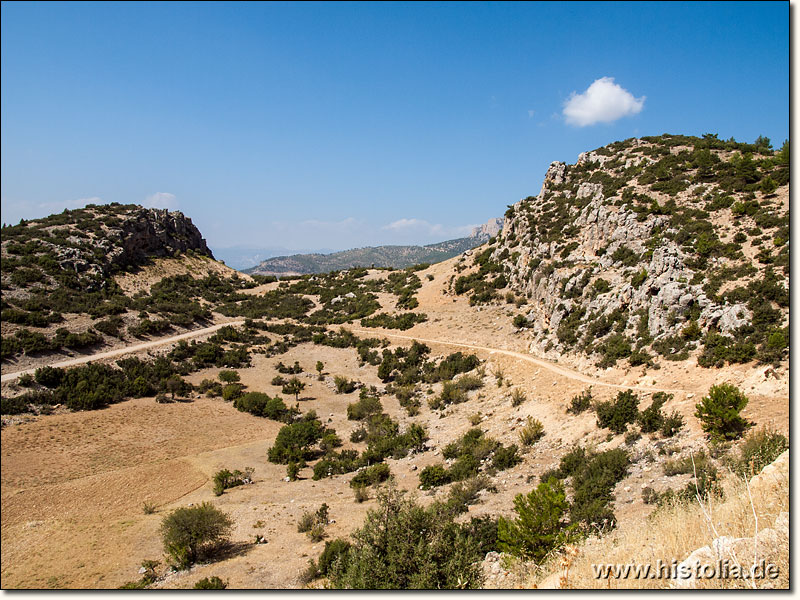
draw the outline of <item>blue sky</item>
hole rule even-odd
[[[1,17],[0,192],[3,222],[12,223],[92,202],[122,202],[178,208],[194,219],[213,249],[234,246],[338,249],[383,243],[428,243],[461,236],[522,197],[538,193],[545,170],[554,159],[574,163],[578,153],[633,136],[678,133],[697,135],[709,132],[747,142],[766,134],[777,147],[789,136],[789,2],[678,3],[507,3],[434,4],[36,3],[3,3]]]

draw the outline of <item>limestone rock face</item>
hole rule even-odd
[[[503,218],[491,218],[484,224],[474,228],[471,233],[470,237],[483,238],[488,239],[498,234],[501,230],[503,226],[504,220]]]
[[[783,292],[788,289],[788,251],[763,243],[788,228],[788,183],[783,189],[787,202],[778,206],[767,198],[759,221],[774,228],[753,246],[737,241],[752,223],[716,199],[729,194],[734,202],[752,202],[745,191],[730,190],[727,183],[699,175],[692,161],[692,141],[679,145],[669,142],[630,139],[580,155],[576,164],[550,163],[539,196],[524,198],[509,208],[497,244],[492,246],[490,261],[500,264],[509,289],[528,301],[521,310],[528,320],[522,332],[532,351],[551,358],[569,355],[580,361],[588,354],[606,353],[611,338],[622,354],[638,349],[647,355],[655,352],[669,358],[685,358],[702,347],[706,333],[714,332],[748,350],[740,336],[753,336],[751,325],[768,310],[779,311],[770,328],[788,327],[788,302],[780,305],[774,292],[767,308],[754,316],[750,288],[770,271]],[[721,163],[731,160],[730,154],[719,153]],[[765,343],[763,339],[754,339],[751,348]],[[764,260],[751,258],[757,250]],[[731,301],[725,295],[735,290]]]
[[[149,256],[169,256],[175,253],[190,250],[214,258],[200,232],[188,217],[177,211],[171,212],[165,209],[146,209],[142,208],[123,222],[120,233],[121,251],[117,256],[117,260],[137,261]]]

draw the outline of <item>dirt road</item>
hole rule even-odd
[[[570,379],[583,382],[592,385],[649,392],[685,393],[690,390],[671,388],[659,388],[651,386],[642,386],[618,384],[603,381],[562,366],[518,352],[489,347],[442,340],[424,338],[417,336],[409,336],[384,332],[380,334],[387,337],[458,347],[487,352],[491,354],[501,354],[528,362]],[[51,364],[50,366],[64,368],[99,360],[113,358],[140,351],[211,333],[225,326],[239,326],[245,321],[232,321],[166,338],[109,351],[71,359]],[[37,369],[28,369],[2,375],[2,382],[12,381],[27,373],[32,373]],[[377,331],[354,328],[353,333],[374,335]]]
[[[194,330],[168,338],[164,338],[131,346],[66,360],[50,364],[51,367],[70,367],[94,361],[113,358],[163,345],[212,333],[225,326],[235,326],[242,325],[245,321],[230,321],[232,322],[221,323],[205,328]],[[36,367],[11,373],[3,374],[0,379],[3,383],[14,380],[27,373],[35,373]]]
[[[642,386],[610,383],[583,374],[577,371],[519,352],[489,347],[442,340],[424,338],[417,336],[410,336],[381,332],[380,336],[410,340],[415,340],[419,342],[444,345],[483,351],[492,354],[501,354],[528,362],[549,370],[557,374],[570,379],[583,382],[595,386],[602,386],[620,389],[626,389],[649,392],[684,393],[694,391],[685,389],[671,388],[660,388],[653,386]],[[352,329],[353,333],[376,335],[376,330]]]

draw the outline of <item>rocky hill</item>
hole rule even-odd
[[[484,243],[499,232],[502,227],[503,218],[493,218],[485,224],[474,229],[469,237],[455,239],[424,246],[389,245],[385,246],[359,248],[328,254],[300,254],[270,258],[262,262],[258,266],[245,270],[244,273],[264,275],[290,275],[322,273],[359,267],[390,267],[399,269],[423,263],[436,263],[446,260]]]
[[[721,366],[727,362],[780,361],[788,349],[789,220],[789,162],[788,143],[777,153],[761,138],[755,145],[721,141],[711,134],[701,138],[665,135],[621,141],[580,155],[576,164],[551,163],[539,195],[528,197],[509,207],[501,236],[473,259],[478,270],[453,279],[454,292],[471,294],[472,304],[493,300],[504,286],[527,298],[527,310],[515,318],[515,324],[530,336],[531,351],[552,358],[568,355],[590,359],[603,368],[625,359],[632,365],[652,364],[658,355],[667,360],[682,360],[696,354],[700,366]]]
[[[196,253],[214,258],[201,234],[189,218],[178,212],[170,212],[165,209],[148,209],[135,205],[110,204],[101,206],[90,205],[82,209],[70,210],[38,220],[24,221],[17,225],[2,228],[3,290],[12,290],[40,284],[46,287],[64,277],[65,273],[74,274],[81,283],[91,288],[102,287],[102,282],[112,273],[142,264],[153,257],[166,257],[191,250]]]
[[[2,228],[2,355],[4,359],[66,348],[77,349],[93,346],[121,337],[121,329],[127,323],[133,332],[146,334],[207,318],[209,311],[190,299],[196,291],[183,280],[183,288],[169,285],[169,293],[159,289],[159,298],[145,294],[135,302],[117,282],[116,278],[135,273],[141,279],[148,279],[141,269],[157,260],[189,259],[197,263],[190,269],[196,278],[207,274],[200,263],[209,265],[209,274],[225,268],[215,262],[205,240],[189,218],[180,213],[131,205],[110,204],[101,206],[93,205],[36,220],[26,221]],[[170,315],[168,321],[150,321],[147,310],[163,315]],[[99,321],[91,324],[86,315]]]

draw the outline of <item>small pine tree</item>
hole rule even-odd
[[[748,399],[741,390],[730,384],[713,385],[709,390],[708,396],[702,398],[696,406],[695,416],[700,419],[703,429],[713,441],[724,441],[737,439],[753,424],[740,416],[741,410],[747,405]]]
[[[514,505],[518,518],[513,521],[500,517],[498,521],[498,545],[502,551],[539,563],[552,551],[568,542],[575,528],[567,525],[562,521],[569,508],[562,483],[553,477],[549,481],[541,483],[527,495],[519,494],[514,498]]]
[[[773,194],[778,187],[776,182],[769,176],[768,176],[761,181],[760,189],[762,193],[766,196]]]

